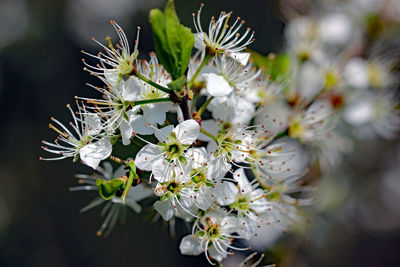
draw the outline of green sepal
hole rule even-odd
[[[180,156],[178,157],[179,161],[183,164],[186,164],[187,162],[186,157],[184,156]]]
[[[123,117],[129,124],[129,115],[128,117],[127,113],[123,112]]]
[[[195,234],[195,236],[199,237],[203,237],[205,233],[203,232],[205,231],[197,231]]]
[[[115,135],[117,136],[112,136],[110,139],[110,143],[113,145],[115,145],[118,140],[119,140],[120,136],[121,135]]]
[[[168,88],[172,90],[181,90],[184,86],[186,83],[187,79],[185,75],[182,76],[176,80],[172,81],[172,82],[167,84]]]
[[[169,198],[168,194],[164,194],[166,195],[162,195],[160,198],[161,201],[167,201]]]
[[[97,179],[96,182],[97,187],[98,185],[98,190],[99,194],[103,199],[108,200],[109,200],[115,196],[118,190],[123,189],[125,183],[122,179],[118,178],[114,178],[116,179],[109,180]]]
[[[189,63],[194,43],[194,35],[191,31],[191,29],[186,27],[181,24],[175,10],[174,1],[172,0],[168,0],[164,12],[158,9],[151,9],[149,17],[153,33],[153,37],[155,44],[155,48],[157,55],[165,69],[170,73],[173,80],[179,80],[185,73]]]

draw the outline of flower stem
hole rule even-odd
[[[109,159],[117,163],[127,165],[128,162],[117,157],[110,155]]]
[[[137,72],[135,72],[134,75],[136,77],[152,86],[166,93],[170,94],[171,92],[171,90],[156,83],[150,79],[144,76]]]
[[[182,111],[184,118],[184,120],[187,120],[191,119],[191,115],[189,110],[188,101],[188,97],[186,96],[182,98],[182,102],[180,103],[179,104],[180,107]]]
[[[200,65],[193,76],[192,77],[188,83],[187,89],[191,89],[192,86],[197,77],[202,69],[208,62],[208,61],[213,57],[207,54],[202,61]]]
[[[133,160],[130,160],[126,165],[130,167],[130,170],[128,180],[125,186],[125,188],[121,197],[121,200],[124,205],[126,200],[126,199],[131,187],[133,183],[134,179],[138,179],[138,175],[136,173],[136,166]]]
[[[147,104],[153,103],[166,102],[172,101],[171,98],[167,97],[165,98],[157,98],[153,99],[141,100],[131,102],[132,104],[132,106]]]
[[[203,104],[198,111],[194,117],[196,119],[200,119],[201,117],[201,116],[206,109],[209,104],[214,98],[213,96],[212,96],[208,98]]]
[[[218,143],[218,141],[216,137],[207,131],[202,128],[200,128],[200,132],[209,137],[217,143]]]

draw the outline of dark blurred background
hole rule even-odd
[[[164,0],[158,0],[0,0],[0,106],[2,117],[0,128],[1,151],[0,156],[0,266],[208,266],[204,257],[181,256],[178,249],[180,234],[176,240],[170,238],[168,228],[161,223],[152,224],[145,222],[141,215],[129,213],[126,225],[118,225],[107,239],[96,237],[96,231],[104,220],[99,216],[100,208],[81,214],[77,211],[89,202],[95,195],[84,192],[70,193],[68,187],[75,185],[73,174],[79,172],[91,173],[90,169],[73,164],[70,160],[51,162],[40,162],[38,157],[45,154],[40,148],[42,139],[51,140],[56,136],[48,129],[49,117],[54,116],[64,122],[70,120],[65,105],[73,102],[74,95],[87,96],[96,94],[84,84],[92,78],[82,70],[81,48],[94,53],[99,50],[90,39],[92,36],[101,41],[108,35],[114,36],[114,31],[108,21],[113,18],[120,24],[132,42],[136,36],[136,25],[142,26],[141,40],[139,46],[142,56],[153,50],[151,32],[147,17],[148,11],[152,8],[164,6]],[[297,235],[286,234],[273,249],[267,252],[266,262],[273,262],[287,266],[393,266],[400,261],[400,214],[383,208],[383,204],[376,200],[380,191],[380,170],[386,168],[387,158],[396,158],[395,142],[378,142],[358,152],[365,157],[364,164],[356,166],[355,176],[370,182],[354,191],[347,177],[338,172],[327,187],[338,187],[332,194],[345,204],[331,213],[319,214],[306,230]],[[264,1],[221,0],[207,1],[203,12],[204,22],[212,15],[218,15],[221,10],[232,11],[243,18],[256,32],[256,42],[252,48],[263,53],[282,50],[284,43],[282,39],[283,25],[276,0]],[[198,9],[200,1],[176,0],[177,11],[183,24],[192,27],[192,13]],[[346,202],[350,194],[358,194],[360,203]],[[400,197],[396,194],[395,203]]]

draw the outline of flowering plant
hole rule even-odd
[[[362,57],[357,53],[350,53],[344,43],[363,43],[363,25],[353,25],[351,14],[336,13],[341,24],[335,28],[325,16],[318,21],[306,16],[294,19],[286,28],[287,42],[286,54],[264,56],[247,49],[254,40],[254,33],[250,28],[242,29],[245,22],[239,18],[232,19],[232,13],[222,12],[218,18],[212,17],[207,30],[203,30],[201,15],[203,4],[193,18],[196,34],[180,23],[172,0],[168,0],[164,11],[157,9],[151,10],[150,17],[156,53],[151,53],[147,61],[139,51],[139,28],[132,53],[126,34],[114,20],[110,21],[120,40],[114,44],[108,36],[106,45],[95,40],[104,51],[94,54],[82,51],[90,60],[82,60],[86,71],[98,78],[101,85],[87,85],[102,94],[99,98],[76,97],[76,110],[67,104],[73,118],[68,127],[54,118],[49,126],[59,134],[53,143],[44,141],[43,149],[57,156],[41,160],[72,158],[75,163],[79,160],[96,171],[96,175],[77,174],[80,185],[70,190],[96,190],[99,196],[81,211],[105,204],[102,214],[107,214],[98,234],[108,234],[127,206],[139,214],[142,208],[138,202],[144,199],[153,199],[152,210],[166,221],[182,220],[192,225],[192,231],[182,238],[179,248],[183,255],[205,255],[210,264],[217,264],[234,251],[249,250],[253,239],[258,239],[266,228],[279,233],[286,231],[292,224],[302,224],[305,220],[300,207],[311,205],[315,202],[313,180],[308,177],[322,176],[338,166],[342,154],[351,152],[351,139],[378,136],[393,137],[400,124],[396,100],[389,88],[396,84],[394,60],[383,61],[378,52]],[[131,151],[128,159],[117,158],[119,143]],[[348,32],[349,27],[359,33],[353,40]],[[114,173],[110,160],[120,166]]]

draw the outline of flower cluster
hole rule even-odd
[[[132,54],[125,33],[115,21],[110,21],[120,39],[115,45],[108,36],[106,46],[96,40],[103,50],[95,55],[82,51],[89,59],[83,61],[86,71],[99,79],[99,85],[87,85],[101,94],[98,98],[76,97],[76,112],[68,105],[73,119],[68,127],[52,117],[50,128],[60,134],[53,143],[44,141],[43,149],[58,156],[42,160],[57,160],[71,157],[95,169],[98,175],[77,175],[80,185],[70,190],[95,190],[100,195],[82,211],[106,203],[102,213],[107,214],[98,234],[111,230],[124,208],[128,207],[137,212],[141,211],[140,201],[147,198],[154,203],[153,208],[165,221],[173,221],[178,218],[192,224],[192,232],[182,238],[179,248],[183,255],[198,255],[204,253],[211,265],[221,261],[235,250],[248,250],[252,240],[262,238],[262,231],[285,232],[290,225],[303,223],[304,219],[299,212],[300,207],[313,204],[315,187],[307,176],[316,165],[322,173],[327,172],[338,164],[342,153],[351,151],[352,131],[360,137],[378,135],[384,137],[392,137],[400,125],[393,94],[389,89],[397,84],[394,71],[394,59],[389,60],[372,47],[370,53],[361,53],[359,43],[366,42],[362,25],[355,25],[358,18],[340,11],[321,17],[304,16],[291,20],[286,30],[287,42],[286,53],[279,55],[272,54],[266,57],[250,53],[247,48],[254,40],[254,33],[248,28],[241,32],[244,22],[240,18],[230,21],[232,13],[222,12],[217,19],[212,16],[207,32],[201,27],[201,7],[193,16],[196,34],[192,35],[194,52],[188,63],[187,71],[180,72],[185,61],[175,57],[177,51],[161,50],[150,54],[148,61],[139,52],[139,29]],[[128,160],[117,158],[116,144],[123,144],[130,152]],[[109,160],[121,166],[113,173],[111,163],[103,160]],[[168,16],[157,10],[150,15]],[[158,33],[156,24],[152,24],[155,37]],[[182,30],[178,20],[176,30]]]

